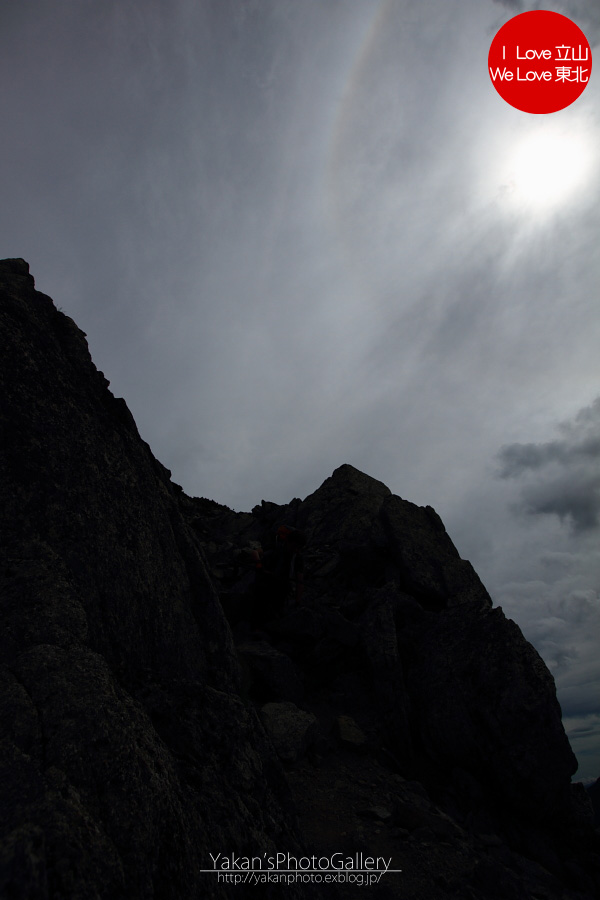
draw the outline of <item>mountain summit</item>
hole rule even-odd
[[[35,287],[27,263],[20,259],[0,261],[0,415],[1,662],[0,896],[15,898],[113,898],[172,900],[257,896],[247,866],[267,897],[354,897],[361,879],[379,872],[379,896],[437,900],[446,898],[591,900],[600,890],[597,841],[584,788],[570,783],[577,766],[564,732],[552,675],[516,625],[494,606],[471,564],[461,559],[436,512],[395,496],[385,485],[345,463],[312,494],[282,506],[264,501],[248,513],[237,513],[213,500],[188,497],[143,442],[124,400],[115,398],[90,358],[84,334]],[[273,554],[279,525],[303,532],[304,594],[267,622],[253,623],[258,567]],[[312,875],[284,871],[308,868],[297,860],[312,860]]]

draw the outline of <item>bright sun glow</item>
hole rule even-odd
[[[584,187],[591,169],[592,155],[589,141],[584,136],[544,129],[520,140],[508,155],[504,174],[505,192],[513,203],[532,212],[544,213],[575,200]]]

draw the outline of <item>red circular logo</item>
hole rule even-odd
[[[512,18],[498,31],[491,44],[488,59],[489,74],[494,87],[503,99],[515,108],[528,113],[545,114],[558,111],[568,106],[578,98],[588,84],[592,66],[592,56],[589,44],[581,29],[567,17],[558,13],[540,10],[523,13]]]

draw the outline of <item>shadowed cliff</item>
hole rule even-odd
[[[168,472],[152,457],[123,401],[115,399],[91,361],[83,333],[42,294],[35,291],[26,263],[18,260],[0,264],[2,355],[0,415],[2,492],[0,531],[2,542],[1,716],[3,737],[2,860],[0,895],[19,897],[160,897],[225,896],[227,889],[199,871],[212,865],[208,854],[246,848],[257,853],[298,847],[293,818],[287,814],[288,790],[255,712],[238,698],[238,667],[230,633],[200,552],[180,513]]]
[[[124,401],[114,398],[90,358],[83,332],[36,289],[24,260],[0,261],[0,408],[1,548],[0,719],[2,730],[0,895],[10,897],[176,898],[245,896],[253,889],[216,880],[210,853],[267,857],[276,853],[384,852],[403,873],[378,884],[380,896],[592,898],[598,887],[597,849],[588,800],[570,780],[577,766],[563,729],[553,679],[538,654],[491,600],[470,564],[461,560],[436,513],[394,496],[385,485],[344,464],[310,496],[281,507],[264,501],[250,513],[235,513],[215,502],[186,497],[140,437]],[[244,550],[260,543],[268,549],[281,522],[307,534],[303,602],[258,629],[247,622],[255,576]],[[353,896],[351,885],[272,884],[263,885],[263,896]]]

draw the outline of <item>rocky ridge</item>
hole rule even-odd
[[[282,506],[264,502],[245,514],[186,498],[184,514],[199,535],[243,664],[245,695],[261,710],[269,711],[263,722],[287,770],[305,834],[326,853],[341,839],[367,846],[373,855],[385,845],[403,870],[391,896],[442,897],[448,892],[470,897],[568,897],[564,883],[577,871],[572,896],[593,894],[598,870],[590,807],[582,785],[570,784],[577,765],[563,728],[552,675],[515,623],[495,607],[469,562],[461,560],[435,511],[395,497],[385,485],[344,464],[310,497]],[[249,578],[239,546],[269,545],[280,522],[302,529],[307,534],[305,595],[301,606],[291,606],[284,616],[250,635],[243,618]],[[407,873],[426,868],[427,876],[411,880]],[[292,727],[294,708],[302,715]]]
[[[212,500],[186,497],[141,438],[124,401],[114,397],[91,361],[83,333],[36,288],[24,260],[0,261],[0,325],[2,332],[0,419],[2,633],[0,637],[1,804],[0,896],[19,898],[177,898],[246,896],[254,887],[220,881],[210,870],[214,853],[266,858],[277,853],[386,856],[401,873],[384,875],[376,889],[380,897],[592,899],[600,888],[597,839],[584,789],[570,782],[577,766],[563,729],[552,677],[537,653],[492,601],[469,563],[461,560],[434,509],[417,507],[351,466],[342,465],[311,496],[282,506],[263,501],[249,513],[235,513]],[[259,542],[267,548],[281,522],[302,528],[308,537],[303,603],[258,630],[246,622],[254,576],[243,551]],[[263,896],[351,896],[360,889],[347,881],[339,884],[265,884]]]

